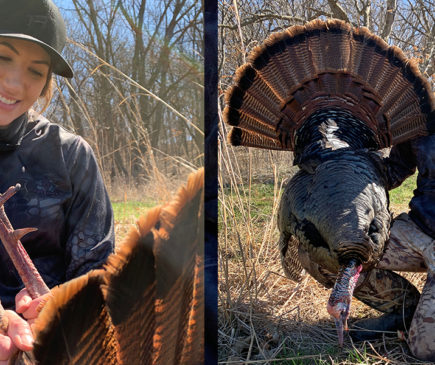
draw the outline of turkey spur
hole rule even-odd
[[[290,279],[299,280],[303,268],[324,285],[333,288],[327,306],[336,323],[340,346],[343,342],[343,330],[347,329],[351,299],[353,295],[369,305],[388,314],[397,312],[400,308],[411,317],[419,298],[419,292],[405,279],[389,270],[381,270],[375,266],[383,257],[389,234],[391,218],[388,208],[388,195],[385,163],[380,150],[429,134],[433,129],[428,120],[428,115],[435,107],[429,84],[420,73],[416,65],[405,57],[401,50],[388,44],[364,28],[354,28],[340,20],[314,20],[302,26],[293,26],[282,32],[272,34],[263,44],[252,51],[248,62],[237,70],[234,84],[226,95],[225,121],[233,127],[229,135],[231,144],[269,149],[294,151],[294,162],[300,169],[288,182],[283,194],[278,215],[279,245],[284,271]],[[379,281],[378,291],[374,289],[373,281]]]

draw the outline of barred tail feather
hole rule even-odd
[[[429,133],[432,128],[428,121],[428,114],[435,108],[435,104],[430,84],[420,73],[416,64],[407,58],[399,48],[391,46],[365,28],[354,28],[340,20],[333,19],[328,21],[314,20],[302,26],[293,26],[282,32],[274,33],[251,52],[248,63],[244,65],[236,72],[235,85],[227,93],[227,104],[224,114],[225,122],[244,131],[234,132],[230,140],[241,145],[271,149],[294,150],[295,134],[309,116],[319,109],[333,107],[345,109],[363,121],[375,134],[380,149]]]
[[[111,255],[102,269],[96,270],[52,289],[52,296],[47,302],[35,322],[35,344],[33,352],[18,352],[10,364],[88,364],[92,365],[145,364],[160,365],[172,363],[183,364],[202,364],[204,359],[204,312],[203,245],[204,231],[203,210],[204,168],[195,173],[190,175],[186,186],[180,188],[174,199],[165,205],[153,208],[145,215],[140,217],[136,225],[132,227],[126,239],[120,245],[116,253]]]

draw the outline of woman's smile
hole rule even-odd
[[[18,100],[5,97],[0,93],[0,102],[1,102],[8,105],[12,105],[17,103],[18,101]]]
[[[20,101],[14,98],[4,96],[0,91],[0,114],[2,111],[10,113],[16,108],[19,107],[19,103]],[[1,127],[5,125],[2,123],[0,123]]]

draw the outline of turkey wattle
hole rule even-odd
[[[401,50],[388,44],[365,28],[354,28],[340,20],[314,20],[302,26],[293,26],[280,33],[275,33],[252,51],[248,62],[237,70],[234,84],[226,96],[225,121],[233,127],[229,135],[231,144],[269,149],[294,151],[294,163],[301,168],[288,182],[283,194],[278,215],[278,226],[281,235],[280,246],[286,276],[298,281],[303,267],[299,259],[304,255],[321,267],[338,276],[327,307],[337,324],[340,345],[349,313],[351,300],[360,272],[370,269],[381,259],[391,220],[388,208],[388,193],[385,188],[383,161],[378,151],[382,149],[429,133],[427,115],[434,107],[431,87],[418,70],[416,64],[407,59]]]

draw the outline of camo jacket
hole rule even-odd
[[[411,175],[418,169],[417,182],[417,187],[409,204],[410,209],[409,216],[419,227],[423,232],[435,239],[435,133],[431,135],[415,139],[393,147],[390,152],[389,157],[385,159],[387,168],[388,188],[392,189],[400,185],[407,177]]]
[[[0,193],[5,192],[9,187],[19,183],[22,187],[4,206],[13,228],[37,227],[38,231],[27,234],[20,240],[46,283],[50,288],[85,273],[94,268],[100,267],[114,248],[114,229],[112,208],[92,150],[84,139],[69,132],[39,115],[27,113],[18,118],[7,127],[0,129]],[[15,296],[23,285],[3,245],[0,242],[0,298],[4,308],[13,308]]]

